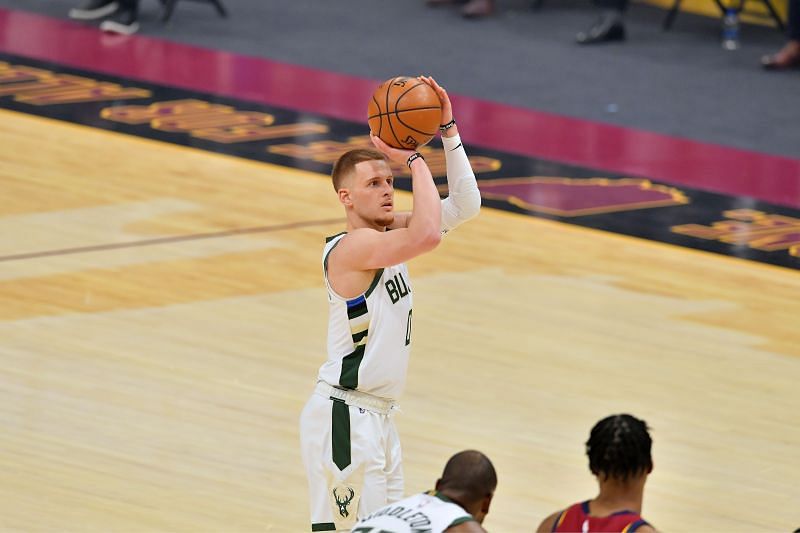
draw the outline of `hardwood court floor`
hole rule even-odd
[[[0,189],[0,478],[0,528],[31,531],[306,531],[306,484],[298,451],[298,418],[324,356],[326,305],[319,263],[323,237],[342,228],[341,215],[327,177],[0,110]],[[463,448],[486,451],[499,471],[499,487],[486,527],[495,532],[531,531],[547,513],[594,494],[582,448],[591,424],[607,414],[629,411],[653,426],[655,470],[646,489],[645,516],[663,530],[791,530],[798,526],[800,415],[800,275],[793,271],[487,209],[474,221],[448,236],[437,251],[411,263],[415,307],[415,347],[399,427],[404,445],[407,493],[430,488],[447,457]],[[212,235],[249,227],[254,231]],[[410,195],[397,193],[405,206]]]

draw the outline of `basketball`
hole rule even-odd
[[[393,77],[380,84],[373,94],[368,106],[368,122],[372,133],[392,147],[412,150],[427,143],[434,137],[441,123],[441,103],[435,90],[426,83],[414,77]]]

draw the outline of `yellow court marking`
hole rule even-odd
[[[771,17],[765,5],[761,2],[754,1],[750,0],[745,2],[745,9],[742,15],[742,20],[749,23],[771,26],[775,26],[775,22]],[[720,11],[714,0],[683,0],[681,3],[681,11],[716,18],[720,17]],[[785,0],[772,0],[773,5],[780,16],[785,21],[787,17],[787,12],[788,2]],[[641,0],[642,2],[666,9],[671,9],[675,0]],[[723,0],[723,5],[738,6],[738,1],[727,1]]]

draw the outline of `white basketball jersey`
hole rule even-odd
[[[338,296],[331,287],[327,275],[327,262],[330,252],[347,233],[342,233],[327,239],[323,254],[323,271],[329,299],[329,320],[327,345],[328,359],[320,368],[319,379],[338,387],[357,390],[385,398],[396,399],[400,397],[405,385],[411,341],[412,295],[406,265],[401,264],[379,270],[365,294],[349,299]]]
[[[421,493],[383,507],[357,522],[351,532],[368,533],[387,532],[385,533],[407,533],[420,532],[441,533],[450,527],[475,519],[462,508],[443,496],[432,491],[427,493]]]

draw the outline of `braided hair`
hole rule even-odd
[[[592,428],[589,439],[586,443],[586,451],[589,458],[589,466],[592,473],[603,479],[614,478],[623,482],[630,478],[652,471],[651,448],[652,442],[646,422],[627,414],[611,415],[601,420]]]

